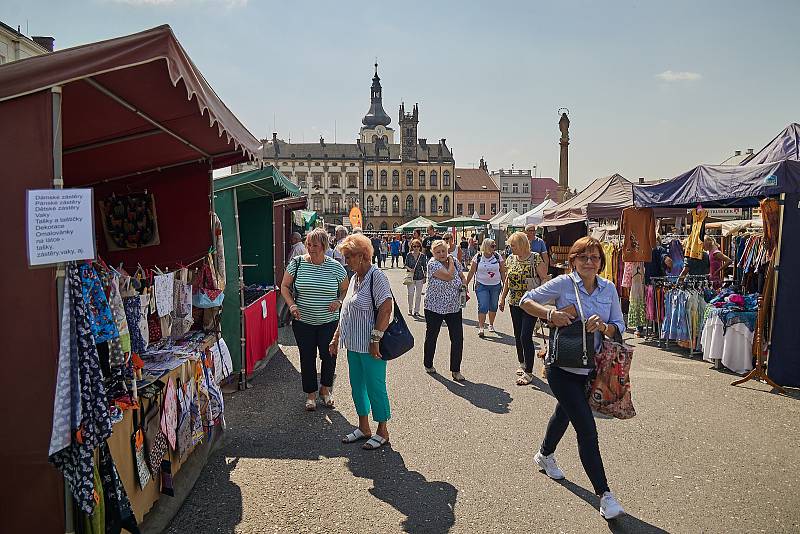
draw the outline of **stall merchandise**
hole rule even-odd
[[[168,266],[174,274],[180,267],[204,256],[214,246],[209,222],[212,170],[256,158],[260,145],[217,96],[166,25],[145,32],[0,65],[0,153],[7,178],[0,186],[3,198],[20,200],[5,205],[7,222],[15,228],[26,228],[26,190],[64,188],[93,189],[97,251],[109,267],[123,265],[133,274],[138,264]],[[5,279],[14,281],[5,294],[14,305],[4,307],[8,346],[25,347],[25,358],[10,358],[3,374],[0,403],[7,408],[3,422],[15,435],[0,445],[1,469],[8,480],[25,481],[25,492],[16,484],[6,484],[0,494],[4,507],[0,530],[12,532],[58,533],[76,530],[76,522],[63,506],[86,505],[81,496],[89,473],[84,464],[64,464],[64,472],[80,467],[80,483],[66,487],[59,471],[47,462],[51,434],[63,435],[53,418],[62,396],[56,397],[60,361],[59,331],[65,319],[60,306],[69,266],[55,265],[29,269],[25,254],[10,254]],[[130,342],[131,364],[137,368],[139,357],[132,354],[153,337],[150,327],[175,335],[172,316],[145,316],[151,301],[124,300],[122,285],[117,299],[115,285],[104,282],[98,272],[99,285],[110,288],[105,297],[112,314],[113,329],[104,312],[84,336],[80,350],[101,368],[108,350],[109,375],[85,384],[105,388],[105,397],[121,398],[115,384],[133,384],[109,371],[120,368],[119,355],[126,353]],[[106,441],[136,518],[142,518],[159,496],[156,482],[143,489],[137,487],[133,472],[132,407],[118,407],[123,417]],[[141,193],[158,218],[148,216],[136,220],[144,225],[142,233],[119,227],[115,214],[105,222],[113,234],[106,236],[100,202]],[[72,440],[84,417],[98,418],[81,410],[80,415],[71,412],[67,426],[71,433],[68,447],[79,452],[72,458],[85,458],[86,448],[75,448]],[[104,418],[87,424],[87,441],[100,444],[106,433]],[[9,233],[9,251],[26,250],[26,231]],[[91,302],[103,304],[91,271],[83,266]],[[113,492],[105,492],[105,522],[114,521],[107,500]],[[119,416],[114,409],[105,410],[111,423]],[[105,481],[108,470],[98,469],[96,478]],[[129,332],[120,331],[122,313]],[[171,459],[173,473],[181,466]],[[130,462],[129,476],[121,462]],[[91,399],[104,398],[98,389]]]
[[[724,289],[710,301],[704,313],[704,323],[701,340],[703,351],[703,358],[716,364],[720,363],[732,371],[742,374],[753,370],[753,342],[757,319],[758,295],[754,294],[742,296],[729,289]]]

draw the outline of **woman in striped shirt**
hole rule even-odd
[[[349,283],[344,268],[339,262],[325,254],[328,247],[327,233],[322,229],[314,229],[306,237],[306,248],[309,253],[297,257],[288,265],[281,284],[281,293],[294,319],[292,325],[300,354],[300,364],[303,390],[307,395],[305,407],[309,412],[315,410],[318,385],[316,360],[317,352],[322,361],[320,396],[325,406],[334,407],[332,390],[336,364],[335,354],[330,354],[329,345],[338,326],[340,308]]]
[[[368,440],[362,448],[369,450],[378,449],[389,441],[387,423],[390,417],[390,410],[386,384],[386,372],[387,362],[381,358],[379,347],[384,332],[388,326],[393,307],[393,300],[388,278],[384,272],[372,265],[371,260],[374,254],[370,240],[362,235],[350,235],[339,245],[349,268],[355,272],[353,280],[353,291],[349,292],[343,303],[341,320],[330,344],[330,352],[335,355],[341,345],[347,350],[352,396],[359,419],[358,428],[343,438],[343,443],[351,443],[364,439]],[[370,411],[378,424],[375,435],[371,430],[369,420]]]

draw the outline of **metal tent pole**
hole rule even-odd
[[[238,276],[238,289],[240,304],[240,342],[241,346],[240,353],[240,365],[239,390],[243,390],[247,388],[246,355],[246,344],[245,317],[244,312],[245,308],[244,287],[244,269],[242,257],[242,249],[238,203],[238,196],[237,189],[233,188],[233,195],[234,213],[236,230],[237,250]]]

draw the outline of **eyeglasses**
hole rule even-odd
[[[586,263],[590,261],[593,263],[600,263],[601,259],[601,255],[596,255],[578,254],[575,258],[581,262]]]
[[[415,245],[410,248],[414,249],[420,249],[421,247],[417,245]]]
[[[497,245],[496,244],[492,244],[491,246],[490,244],[490,248],[496,249],[497,247]]]

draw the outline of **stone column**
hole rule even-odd
[[[560,157],[559,180],[559,186],[558,201],[563,202],[569,193],[568,166],[568,153],[569,137],[568,135],[570,122],[566,113],[562,113],[559,123],[559,128],[561,132],[560,143]]]

